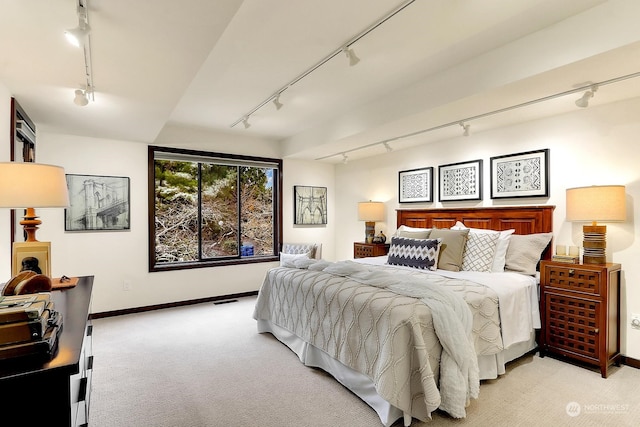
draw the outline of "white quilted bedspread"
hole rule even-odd
[[[420,420],[426,420],[434,410],[442,405],[442,397],[447,393],[438,389],[442,348],[435,331],[432,311],[419,299],[364,284],[363,280],[321,271],[280,267],[269,271],[260,290],[254,314],[255,318],[269,321],[293,333],[349,367],[368,376],[373,382],[379,395],[393,405]],[[461,279],[451,279],[383,266],[366,266],[369,271],[385,276],[391,271],[395,279],[406,276],[408,281],[423,280],[436,286],[446,281],[447,287],[465,299],[473,318],[473,342],[477,354],[494,354],[502,350],[497,294],[485,286]],[[455,417],[463,417],[465,413],[463,402],[461,407],[442,406]],[[466,396],[455,396],[455,402],[469,401],[468,388]]]

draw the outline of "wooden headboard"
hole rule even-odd
[[[470,228],[501,230],[516,229],[515,234],[529,234],[549,232],[553,231],[552,225],[554,206],[550,205],[542,206],[526,206],[458,208],[410,209],[397,209],[397,227],[404,225],[411,227],[426,228],[451,228],[458,220]],[[543,259],[551,259],[551,243],[543,255]]]

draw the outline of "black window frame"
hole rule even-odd
[[[149,272],[167,271],[210,267],[236,265],[278,261],[280,249],[282,244],[282,190],[283,163],[281,159],[212,152],[151,145],[148,148],[148,262]],[[239,252],[237,256],[218,259],[203,259],[194,261],[175,263],[157,264],[155,250],[155,200],[155,156],[156,152],[189,156],[201,158],[211,158],[211,162],[228,160],[247,166],[253,163],[262,164],[274,164],[274,169],[273,186],[274,194],[273,198],[274,202],[273,224],[274,228],[273,243],[273,255],[265,255],[242,257]]]

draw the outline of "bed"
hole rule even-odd
[[[471,400],[478,397],[480,380],[498,377],[505,372],[505,364],[535,349],[535,330],[541,326],[538,308],[536,263],[550,257],[553,206],[513,207],[397,210],[397,232],[393,235],[389,256],[332,262],[306,258],[302,255],[287,259],[280,267],[269,270],[260,289],[254,313],[259,333],[270,333],[296,353],[305,365],[322,368],[373,408],[384,426],[389,426],[402,417],[407,427],[413,418],[425,421],[438,408],[456,418],[466,417],[465,408]],[[498,252],[504,253],[501,268]]]

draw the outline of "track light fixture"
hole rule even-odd
[[[279,95],[306,77],[343,52],[349,60],[349,66],[355,66],[360,60],[356,55],[351,46],[402,11],[410,5],[417,1],[415,0],[404,0],[401,4],[393,9],[376,21],[331,52],[300,74],[274,92]],[[235,121],[229,125],[232,128],[244,121],[244,118],[250,116],[257,111],[269,103],[273,101],[277,109],[279,102],[274,97],[273,92],[269,92],[272,94]]]
[[[89,91],[86,89],[76,89],[75,92],[74,103],[79,106],[85,106],[88,104],[89,100]]]
[[[347,164],[348,162],[348,156],[344,153],[342,153],[343,160],[342,158],[342,160],[343,164]]]
[[[534,99],[528,101],[464,118],[465,119],[440,124],[435,126],[374,142],[344,151],[331,154],[316,158],[315,160],[323,160],[341,155],[343,156],[343,163],[346,156],[346,154],[357,151],[380,145],[384,145],[386,147],[388,143],[412,137],[452,126],[461,126],[464,130],[463,136],[468,136],[470,132],[470,125],[464,122],[472,121],[518,109],[566,96],[575,94],[587,89],[580,99],[576,100],[576,105],[583,108],[588,106],[588,101],[600,87],[627,80],[640,77],[640,72],[635,72],[630,74],[620,76],[595,83],[589,86],[584,86]]]
[[[393,151],[393,149],[389,144],[388,142],[383,142],[383,146],[384,146],[387,152],[389,152]]]
[[[76,47],[80,47],[81,44],[83,44],[91,29],[88,20],[88,14],[86,8],[83,4],[79,4],[77,8],[78,22],[78,26],[75,28],[67,30],[64,32],[66,38],[69,43]]]
[[[243,118],[242,122],[244,126],[245,130],[246,129],[250,128],[251,125],[248,120],[249,118],[250,117],[246,117],[244,118]]]
[[[579,108],[584,108],[588,107],[590,98],[592,98],[599,87],[596,85],[592,85],[590,89],[585,92],[579,99],[575,101],[576,106],[581,107]]]
[[[88,0],[77,0],[77,5],[76,9],[79,23],[78,27],[74,29],[65,31],[65,35],[68,41],[78,47],[82,47],[84,56],[85,67],[84,70],[86,82],[83,89],[79,89],[75,90],[75,96],[73,102],[79,106],[86,106],[90,100],[94,102],[94,88],[92,72],[92,64],[90,30],[88,8]]]
[[[282,104],[279,99],[280,95],[279,93],[273,100],[273,102],[277,110],[279,110],[282,108],[283,104]]]
[[[347,46],[343,47],[343,51],[346,55],[349,60],[349,65],[352,66],[356,65],[360,60],[356,55],[353,49]]]
[[[470,133],[470,125],[463,122],[461,122],[460,125],[462,127],[463,131],[463,136],[468,137]]]

